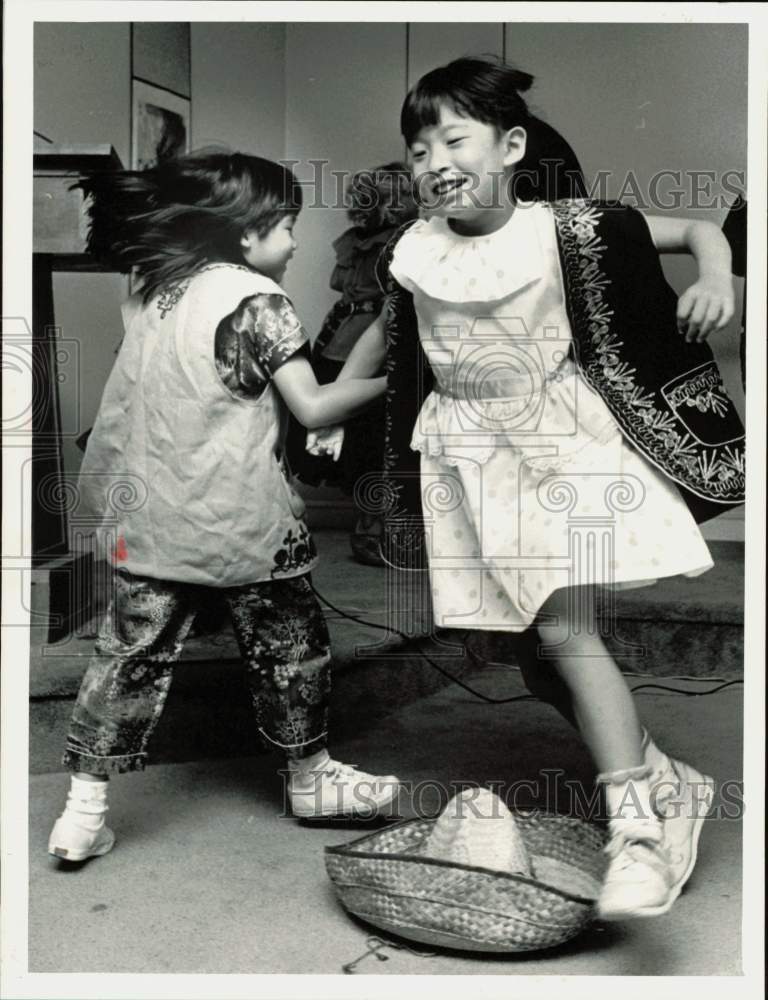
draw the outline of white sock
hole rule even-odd
[[[655,840],[660,828],[660,824],[652,806],[652,795],[647,766],[643,766],[598,775],[598,780],[604,784],[607,813],[612,834],[624,833],[630,836],[644,829],[653,832]]]
[[[74,774],[71,778],[70,789],[65,809],[77,823],[81,827],[93,831],[99,830],[104,824],[107,808],[107,797],[108,781],[91,781],[78,778]]]
[[[679,781],[671,765],[669,757],[657,747],[647,730],[644,729],[642,745],[645,763],[651,768],[648,778],[652,790],[659,786],[658,791],[661,795],[668,795],[676,791]]]

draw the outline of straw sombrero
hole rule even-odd
[[[606,835],[597,827],[580,819],[539,811],[513,813],[488,789],[469,789],[452,799],[438,818],[403,821],[342,846],[325,847],[326,868],[342,904],[349,912],[381,929],[418,942],[464,950],[518,952],[553,947],[577,935],[592,919],[606,863],[603,851]]]

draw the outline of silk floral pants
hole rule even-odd
[[[223,589],[145,578],[119,571],[114,574],[114,594],[99,630],[95,651],[84,676],[74,709],[63,762],[72,771],[96,774],[120,773],[145,768],[148,742],[160,718],[171,682],[173,670],[198,610],[215,598],[226,601],[246,671],[259,735],[267,748],[281,749],[290,760],[304,757],[326,748],[330,675],[330,647],[327,626],[307,575]]]

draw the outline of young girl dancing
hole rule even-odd
[[[522,633],[518,654],[527,681],[538,695],[550,696],[577,725],[596,763],[609,817],[611,858],[597,909],[605,919],[667,912],[693,869],[701,827],[712,800],[712,780],[662,753],[642,730],[628,686],[603,641],[596,613],[595,587],[639,586],[673,574],[697,575],[713,565],[696,521],[744,499],[743,432],[704,339],[729,321],[734,310],[728,245],[715,225],[672,218],[644,218],[632,208],[584,200],[522,204],[515,197],[515,168],[524,156],[530,119],[519,92],[531,85],[531,77],[486,60],[461,59],[424,76],[406,97],[400,120],[420,197],[432,214],[406,228],[387,252],[388,315],[365,331],[339,380],[367,375],[387,354],[390,434],[386,450],[391,517],[406,528],[422,513],[436,625]],[[678,301],[660,271],[659,252],[692,252],[700,278]],[[406,412],[417,380],[423,385],[419,414]],[[416,476],[408,445],[420,454],[420,499],[413,491]],[[318,436],[318,449],[339,443],[331,430]]]
[[[108,775],[145,768],[148,742],[162,712],[173,669],[197,611],[216,598],[226,602],[248,675],[258,731],[266,745],[286,753],[289,772],[288,797],[294,816],[370,815],[394,797],[398,779],[370,775],[330,759],[326,746],[330,670],[329,633],[309,580],[317,555],[303,518],[303,503],[290,487],[281,463],[287,408],[309,429],[354,415],[384,392],[384,378],[319,386],[310,368],[307,337],[279,282],[296,247],[294,227],[301,205],[301,189],[290,171],[275,163],[248,155],[200,152],[141,173],[115,172],[83,183],[92,200],[89,250],[119,271],[135,271],[141,290],[124,305],[125,337],[105,391],[82,465],[80,484],[85,499],[100,515],[99,539],[115,569],[113,596],[75,705],[63,762],[74,772],[66,809],[53,828],[48,851],[73,862],[110,851],[115,838],[104,822]]]

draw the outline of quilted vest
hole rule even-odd
[[[285,416],[285,406],[271,383],[257,399],[237,398],[224,384],[216,371],[214,343],[218,324],[246,298],[260,293],[285,294],[273,281],[244,267],[213,264],[185,282],[168,289],[144,306],[134,298],[124,306],[125,338],[105,391],[81,469],[79,485],[86,501],[101,519],[99,534],[104,554],[117,567],[148,577],[219,587],[230,587],[306,573],[314,563],[315,549],[303,519],[304,503],[289,485],[280,459]]]

